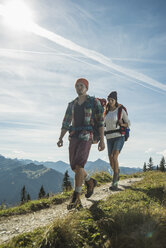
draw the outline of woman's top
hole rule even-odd
[[[120,129],[120,125],[118,123],[117,125],[118,119],[118,107],[113,111],[109,111],[105,117],[105,123],[106,131],[114,130],[119,129]],[[123,119],[124,122],[128,124],[128,126],[130,126],[130,122],[128,118],[128,116],[125,110],[123,109],[122,108],[121,117],[120,119]],[[122,136],[120,132],[113,132],[115,133],[107,134],[106,133],[106,138],[109,139],[118,137]]]

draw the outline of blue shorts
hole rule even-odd
[[[121,137],[112,138],[107,140],[107,143],[108,155],[110,155],[114,152],[112,151],[118,151],[120,152],[123,146],[125,141],[125,137],[123,136],[119,136]]]

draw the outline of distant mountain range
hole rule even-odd
[[[26,159],[14,159],[6,158],[0,154],[0,205],[3,201],[8,205],[12,205],[20,202],[21,190],[25,184],[26,191],[31,195],[31,199],[37,199],[42,184],[47,194],[48,193],[55,193],[62,192],[62,185],[64,174],[67,169],[69,174],[72,185],[74,180],[74,174],[70,167],[70,165],[62,161],[52,162],[48,161],[44,162],[34,161]],[[95,172],[104,171],[108,171],[111,175],[110,164],[100,159],[93,162],[90,161],[89,160],[85,166],[86,170],[91,174]],[[138,168],[120,167],[121,174],[130,174],[142,171],[142,169]]]
[[[0,205],[3,201],[7,205],[11,205],[19,203],[21,198],[21,190],[25,184],[26,192],[29,193],[32,199],[38,199],[38,194],[42,185],[43,185],[44,189],[46,193],[55,193],[62,192],[62,184],[64,175],[61,173],[50,168],[48,168],[43,165],[39,165],[32,163],[28,164],[24,164],[17,160],[7,159],[0,155]]]
[[[67,169],[69,174],[72,177],[74,177],[74,174],[70,167],[70,165],[62,161],[52,162],[47,162],[49,161],[43,162],[41,162],[29,160],[18,160],[21,162],[25,164],[29,163],[42,164],[48,168],[51,168],[64,174]],[[91,174],[95,172],[106,171],[108,171],[111,175],[112,173],[112,171],[109,163],[103,160],[99,159],[95,160],[97,161],[91,162],[93,161],[88,161],[85,166],[86,171],[87,171]],[[132,174],[137,172],[141,172],[142,170],[143,169],[139,168],[121,167],[120,166],[120,170],[121,174]]]

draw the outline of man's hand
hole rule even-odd
[[[57,146],[60,147],[64,146],[63,145],[63,141],[60,137],[58,143],[57,141]]]
[[[105,145],[104,141],[100,141],[98,145],[98,149],[99,151],[103,151],[105,149]]]

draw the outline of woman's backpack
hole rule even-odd
[[[127,141],[129,137],[130,130],[127,126],[127,128],[123,127],[120,127],[120,133],[124,135],[125,137],[125,141]],[[128,116],[128,114],[127,110],[122,104],[118,109],[118,118],[117,125],[120,119],[121,119],[122,109],[124,109]],[[122,118],[123,122],[124,122],[124,121]]]

